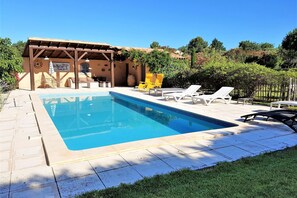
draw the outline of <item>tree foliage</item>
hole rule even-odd
[[[264,42],[266,43],[260,43],[252,42],[247,40],[245,41],[241,41],[239,44],[239,48],[240,48],[247,51],[253,51],[251,50],[257,51],[261,50],[265,51],[274,49],[274,45],[270,43]]]
[[[263,51],[274,49],[274,45],[270,43],[264,42],[266,43],[260,43],[259,45],[261,50],[265,50]]]
[[[282,43],[280,51],[280,54],[284,60],[284,63],[282,64],[282,68],[297,68],[297,28],[295,28],[295,29],[287,34],[283,40]]]
[[[247,40],[245,41],[241,41],[239,44],[239,48],[243,49],[244,50],[260,50],[260,48],[259,44],[255,43],[257,42],[252,42]]]
[[[191,52],[193,48],[194,49],[196,53],[204,51],[202,50],[208,47],[208,42],[203,40],[203,38],[201,37],[197,37],[193,39],[189,42],[188,47],[188,48]]]
[[[297,51],[297,28],[295,28],[295,29],[291,31],[287,34],[283,40],[281,46],[282,44],[282,48],[286,50],[290,50]]]
[[[147,64],[150,69],[151,72],[156,73],[162,73],[166,72],[167,67],[171,64],[171,59],[169,53],[157,50],[153,50],[153,51],[147,54],[146,64]]]
[[[160,44],[157,42],[155,41],[150,44],[150,48],[154,49],[155,48],[160,48]]]
[[[0,59],[0,80],[8,85],[12,87],[14,87],[14,86],[16,82],[16,78],[15,74],[18,72],[22,72],[22,58],[17,48],[13,46],[10,39],[8,38],[0,38],[0,52],[1,50]]]
[[[223,42],[222,42],[215,38],[215,40],[214,38],[210,45],[210,48],[214,49],[218,51],[226,51],[226,49],[223,45]]]
[[[26,43],[27,42],[19,41],[16,43],[11,44],[17,49],[20,55],[21,56],[22,56]]]

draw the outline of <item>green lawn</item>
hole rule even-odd
[[[134,198],[145,197],[149,198],[154,197],[166,197],[170,198],[177,197],[204,197],[287,197],[297,197],[297,147],[289,149],[242,160],[231,163],[223,163],[213,168],[195,171],[183,170],[166,175],[158,176],[140,181],[132,185],[122,185],[117,188],[112,188],[100,191],[91,192],[80,196],[81,198],[90,197],[121,197]]]

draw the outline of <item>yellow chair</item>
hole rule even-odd
[[[155,82],[155,78],[153,73],[146,73],[145,82],[141,81],[139,82],[138,89],[141,90],[145,90],[147,86]]]
[[[162,87],[162,83],[164,78],[164,74],[160,73],[159,75],[158,73],[154,83],[148,84],[145,89],[147,91],[149,91],[149,89],[157,88],[161,88]]]

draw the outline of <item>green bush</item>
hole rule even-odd
[[[0,52],[1,50],[0,57],[0,81],[6,85],[5,88],[8,87],[8,89],[11,89],[15,87],[16,81],[16,76],[15,74],[22,71],[22,58],[17,48],[13,46],[9,38],[0,38]]]

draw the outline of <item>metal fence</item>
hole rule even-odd
[[[297,79],[293,79],[291,78],[277,85],[273,84],[262,84],[257,86],[257,90],[254,96],[254,100],[264,102],[270,102],[284,100],[296,101],[297,99]]]

